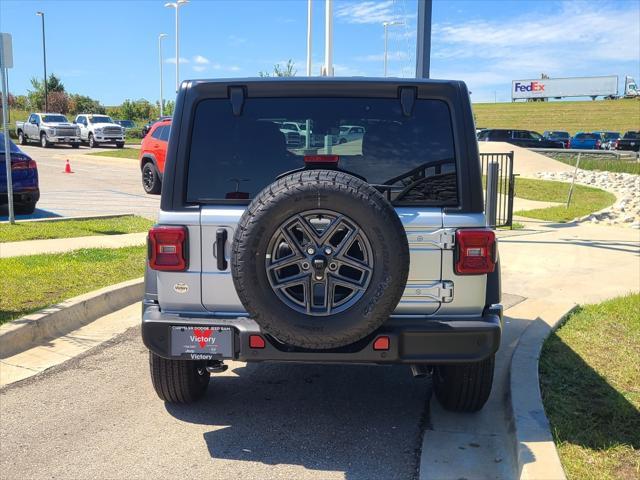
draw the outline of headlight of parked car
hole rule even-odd
[[[102,134],[103,129],[101,128],[97,128],[95,131],[95,133],[100,134]]]

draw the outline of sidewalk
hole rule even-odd
[[[146,241],[147,232],[141,232],[137,233],[112,235],[104,235],[80,237],[42,240],[35,240],[15,242],[0,243],[0,258],[4,258],[47,253],[61,253],[84,248],[118,248],[122,247],[144,245]]]

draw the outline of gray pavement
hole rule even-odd
[[[39,174],[41,197],[34,215],[16,217],[20,219],[51,217],[133,213],[156,220],[159,206],[159,195],[147,195],[142,188],[140,171],[137,160],[103,157],[89,155],[90,149],[82,147],[78,150],[65,146],[58,146],[46,149],[35,146],[20,147],[37,162]],[[74,174],[63,174],[65,164],[68,158]],[[7,211],[0,211],[0,221],[7,220]],[[103,148],[94,151],[103,151],[116,150]]]

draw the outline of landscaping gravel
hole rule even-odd
[[[640,229],[640,176],[626,173],[616,173],[601,171],[578,170],[575,183],[598,188],[611,192],[616,195],[617,200],[614,205],[599,212],[589,215],[579,220],[610,225],[620,225]],[[572,182],[573,172],[539,172],[537,178],[566,182]]]

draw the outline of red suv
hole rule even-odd
[[[152,194],[159,194],[161,191],[161,187],[170,129],[171,127],[171,118],[154,123],[149,132],[143,139],[139,158],[142,175],[142,182],[145,192]]]

